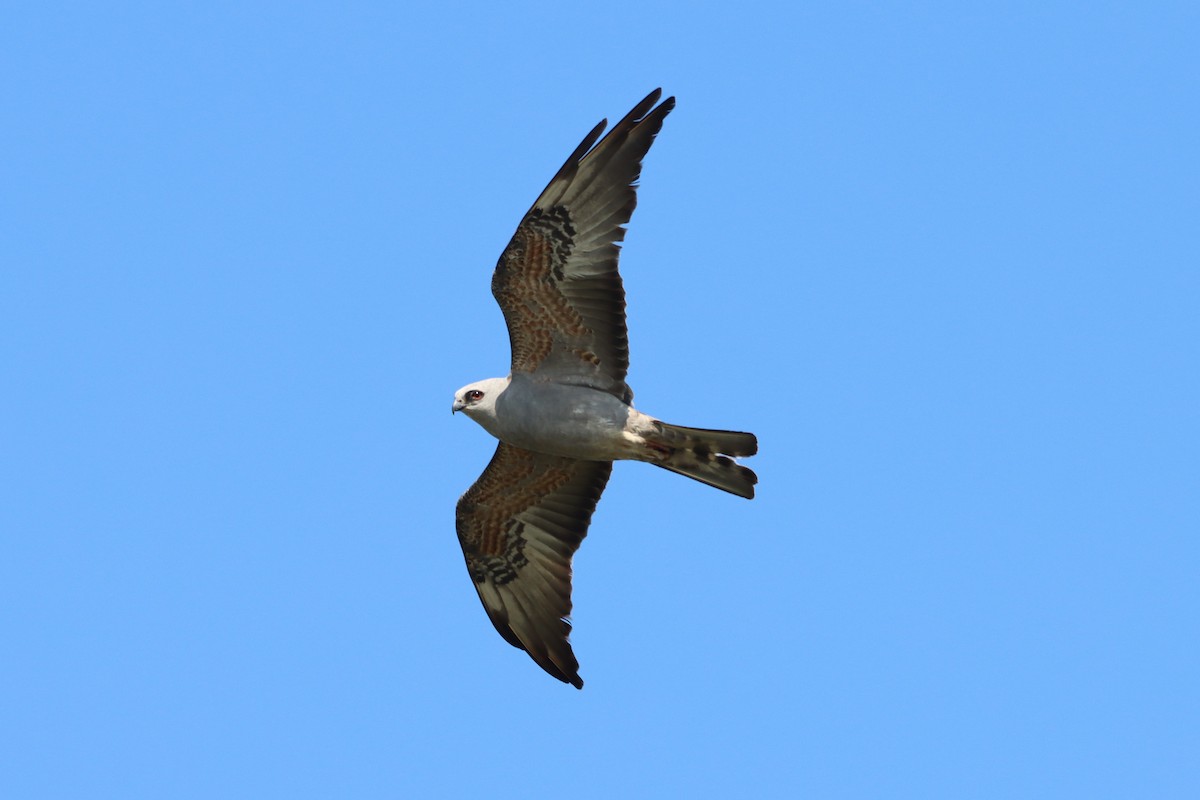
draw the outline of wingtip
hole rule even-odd
[[[572,654],[571,658],[572,664],[561,664],[551,658],[535,656],[533,652],[527,651],[535,662],[549,675],[565,684],[569,684],[581,690],[585,681],[579,676],[578,665]]]
[[[652,113],[657,112],[664,116],[675,107],[675,96],[670,96],[659,105],[659,101],[662,95],[662,90],[660,86],[654,89],[641,101],[636,105],[624,121],[633,121],[640,122],[646,119]]]
[[[647,96],[643,102],[647,102],[652,105],[657,104],[662,95],[663,91],[661,87],[655,89]],[[661,105],[666,107],[668,111],[675,106],[676,100],[676,96],[672,95],[662,101]]]

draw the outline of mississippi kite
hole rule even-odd
[[[671,97],[656,106],[662,90],[653,91],[597,143],[607,123],[603,120],[586,136],[525,215],[495,268],[491,287],[506,320],[512,352],[510,376],[479,381],[459,389],[452,404],[500,440],[490,464],[457,504],[456,527],[469,572],[492,624],[511,645],[525,650],[549,675],[582,689],[583,684],[570,643],[571,565],[616,459],[648,462],[745,498],[753,498],[757,475],[733,459],[757,453],[754,434],[673,426],[635,410],[626,378],[629,359],[624,292],[618,269],[619,245],[635,205],[642,160],[676,101]]]

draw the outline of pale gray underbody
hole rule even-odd
[[[461,407],[465,412],[495,437],[509,444],[536,452],[593,461],[607,461],[627,459],[647,460],[651,457],[643,436],[653,431],[654,419],[636,410],[610,393],[586,386],[566,384],[518,373],[507,379],[490,379],[471,386],[489,386],[484,399],[493,401]]]
[[[457,391],[452,410],[460,410],[506,444],[540,454],[594,462],[633,460],[648,462],[744,497],[753,497],[756,477],[752,471],[735,463],[735,457],[752,455],[758,450],[754,435],[739,432],[692,428],[669,424],[640,412],[615,395],[597,388],[524,373],[515,373],[508,378],[491,378],[471,384]]]

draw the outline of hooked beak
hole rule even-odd
[[[466,403],[460,400],[456,399],[452,405],[452,415],[457,412],[462,410],[466,408]]]

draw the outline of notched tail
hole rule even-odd
[[[648,441],[656,456],[650,462],[714,487],[748,499],[754,498],[757,475],[750,469],[737,463],[733,458],[756,455],[758,448],[757,439],[753,434],[741,432],[691,428],[654,421],[655,435]]]

